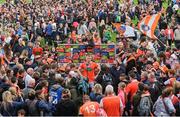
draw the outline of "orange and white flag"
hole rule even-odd
[[[153,39],[157,39],[157,38],[154,34],[154,32],[155,30],[161,15],[161,13],[157,13],[159,14],[149,15],[148,15],[142,19],[143,20],[139,22],[138,27],[141,32],[147,36]]]
[[[118,23],[112,23],[113,25],[120,34],[121,35],[123,35],[125,37],[135,37],[135,32],[134,28],[130,27],[130,26]]]

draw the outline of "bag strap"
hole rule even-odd
[[[37,83],[34,89],[36,90],[36,89],[40,83]]]
[[[169,114],[168,108],[165,103],[164,100],[164,98],[162,98],[162,101],[164,106],[167,113]]]

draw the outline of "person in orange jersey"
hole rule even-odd
[[[135,75],[134,71],[130,71],[128,74],[130,78],[130,82],[125,89],[125,90],[127,97],[127,102],[126,109],[128,110],[128,114],[131,115],[132,105],[131,107],[132,103],[133,97],[136,93],[138,89],[138,85],[139,83],[137,79],[136,78],[136,73]]]
[[[84,95],[83,98],[83,102],[84,104],[80,107],[79,114],[79,115],[86,116],[84,117],[89,116],[96,116],[96,109],[97,111],[100,107],[98,103],[96,102],[91,101],[88,95]]]
[[[131,101],[132,101],[133,96],[134,96],[138,89],[138,86],[139,82],[134,78],[136,78],[136,74],[132,71],[129,72],[130,81],[131,81],[127,86],[125,90],[126,90],[126,93]]]
[[[92,55],[87,55],[86,60],[85,62],[80,65],[79,70],[83,77],[88,78],[88,80],[91,86],[92,85],[94,84],[94,79],[95,81],[96,76],[98,73],[100,69],[99,65],[91,60],[93,59]]]
[[[113,85],[107,85],[105,91],[106,95],[107,96],[103,98],[100,103],[100,107],[102,107],[106,112],[108,117],[109,116],[122,116],[123,112],[123,104],[119,96],[114,95],[114,90],[112,86]]]

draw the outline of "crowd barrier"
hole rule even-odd
[[[59,44],[56,50],[58,54],[58,58],[60,63],[71,63],[69,62],[76,63],[82,63],[84,62],[86,58],[86,54],[92,54],[93,56],[93,61],[97,63],[108,63],[112,64],[114,62],[115,58],[116,49],[116,45],[111,44],[107,44],[95,45],[92,47],[86,46],[88,45],[72,44]]]

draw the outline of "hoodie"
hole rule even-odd
[[[62,99],[56,106],[56,111],[54,115],[57,116],[77,116],[78,114],[78,108],[77,108],[75,103],[70,99]]]

